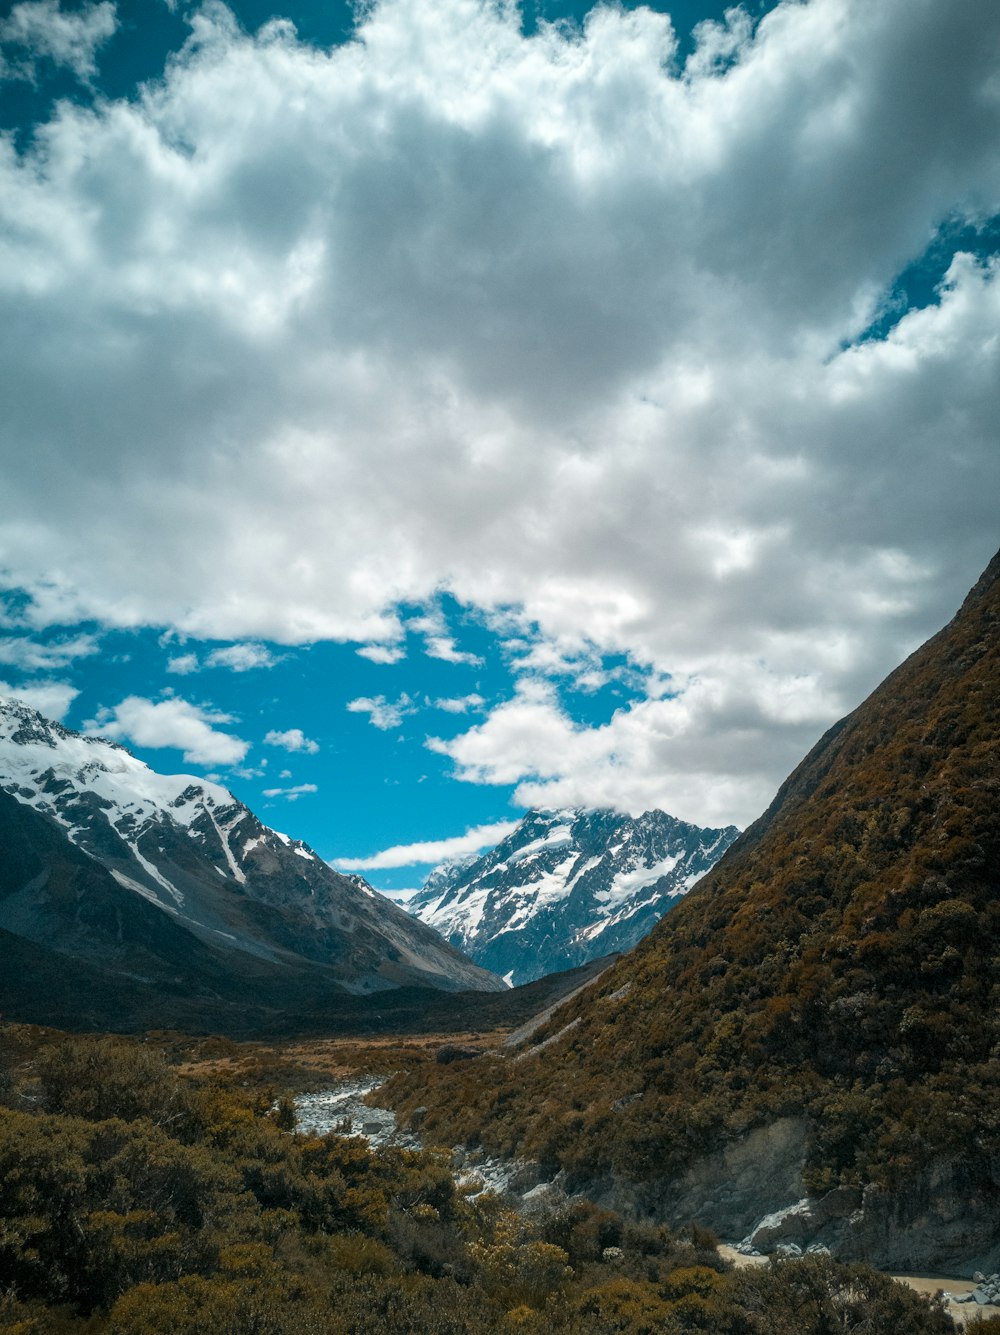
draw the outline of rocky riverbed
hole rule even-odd
[[[363,1137],[372,1147],[397,1146],[412,1149],[422,1148],[416,1132],[400,1130],[393,1110],[369,1105],[363,1100],[385,1082],[386,1076],[368,1075],[344,1080],[322,1091],[299,1095],[294,1098],[297,1131],[321,1135],[332,1133]],[[472,1197],[486,1191],[507,1195],[523,1210],[541,1209],[567,1198],[558,1182],[547,1181],[536,1163],[497,1159],[459,1145],[453,1149],[455,1181]],[[892,1275],[899,1281],[923,1293],[944,1292],[949,1312],[960,1330],[976,1315],[1000,1315],[1000,1274],[976,1274],[970,1279],[944,1276]],[[815,1202],[803,1201],[761,1219],[751,1234],[737,1245],[720,1245],[720,1253],[736,1265],[767,1264],[770,1255],[793,1256],[814,1253],[830,1254],[827,1247],[819,1242],[803,1247],[788,1240],[791,1222]]]
[[[413,1149],[421,1148],[418,1137],[399,1130],[394,1112],[388,1109],[369,1106],[362,1100],[384,1082],[385,1076],[365,1076],[342,1081],[322,1091],[298,1095],[293,1101],[296,1117],[295,1130],[322,1136],[331,1132],[362,1137],[373,1147],[393,1145]]]

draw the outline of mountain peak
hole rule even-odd
[[[225,787],[197,776],[159,774],[117,743],[73,731],[6,696],[0,706],[0,931],[52,953],[55,973],[69,959],[120,980],[152,997],[151,1024],[176,1013],[178,979],[187,979],[185,990],[211,1007],[238,1004],[241,988],[300,1006],[304,996],[329,991],[364,993],[409,984],[456,989],[500,990],[503,985],[370,887],[339,875],[305,844],[264,825]],[[6,1013],[66,1024],[65,1016],[49,1015],[30,978],[7,977],[0,986],[0,1005]],[[121,1022],[114,994],[99,999],[94,1023]]]
[[[475,959],[515,985],[631,947],[706,872],[739,833],[735,827],[705,831],[659,811],[647,811],[636,819],[610,808],[530,809],[515,830],[490,851],[439,865],[406,907]]]

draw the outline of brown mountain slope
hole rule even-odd
[[[496,1057],[427,1077],[422,1088],[396,1090],[401,1106],[431,1104],[424,1126],[444,1139],[475,1138],[501,1153],[527,1154],[564,1170],[570,1183],[662,1215],[697,1214],[729,1232],[751,1228],[759,1214],[839,1185],[865,1189],[864,1218],[845,1223],[862,1198],[843,1191],[837,1225],[813,1233],[841,1249],[897,1264],[1000,1258],[1000,559],[997,555],[953,621],[892,674],[859,709],[828,732],[785,783],[771,806],[649,938],[532,1037],[532,1049],[512,1060]]]

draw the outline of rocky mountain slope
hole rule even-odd
[[[783,785],[767,812],[737,840],[709,875],[637,948],[556,1013],[512,1058],[488,1057],[395,1086],[397,1105],[426,1104],[425,1133],[442,1141],[480,1141],[495,1152],[532,1156],[565,1184],[584,1186],[597,1197],[675,1221],[695,1217],[735,1239],[752,1232],[763,1245],[823,1246],[888,1267],[996,1272],[1000,1267],[1000,566],[998,554],[951,623],[902,665],[853,713],[830,730]]]
[[[337,874],[306,845],[268,828],[224,788],[199,778],[157,774],[116,743],[71,732],[11,698],[0,700],[0,921],[6,965],[0,978],[0,1011],[45,1020],[49,992],[71,973],[93,1023],[121,1023],[134,1005],[163,1025],[200,1011],[262,1003],[283,1011],[337,995],[370,993],[412,984],[448,989],[502,989],[504,985],[366,885]]]
[[[516,985],[634,946],[718,859],[739,833],[735,826],[703,830],[654,809],[635,819],[611,810],[529,811],[515,830],[489,853],[438,867],[407,907],[477,962]]]

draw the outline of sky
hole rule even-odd
[[[312,0],[9,0],[0,7],[0,686],[69,725],[120,740],[158,770],[215,776],[269,823],[389,892],[418,886],[437,861],[495,843],[530,806],[661,808],[700,825],[749,824],[814,741],[952,614],[1000,542],[1000,8],[991,0],[786,0],[780,3],[589,6],[555,1],[379,0],[358,8]]]

